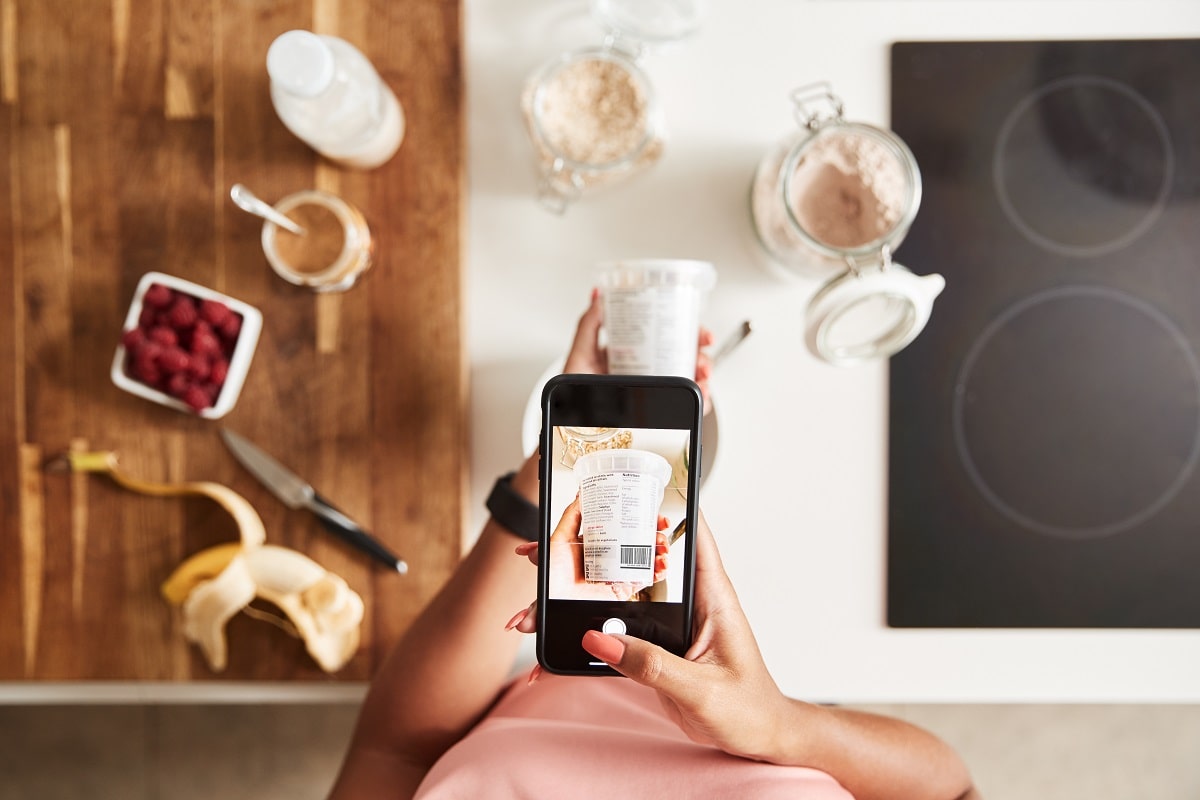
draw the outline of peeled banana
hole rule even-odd
[[[117,470],[116,455],[110,452],[70,453],[66,457],[73,470],[104,473],[126,489],[150,495],[205,495],[230,512],[240,531],[240,542],[213,546],[189,557],[162,583],[161,592],[168,602],[182,609],[184,637],[197,644],[211,669],[220,673],[228,663],[225,625],[239,611],[260,619],[264,613],[249,606],[256,597],[275,605],[285,614],[291,625],[280,625],[303,639],[309,654],[324,671],[332,673],[343,667],[358,649],[364,609],[363,599],[340,578],[300,552],[279,546],[265,544],[265,530],[260,517],[248,501],[225,486],[209,482],[158,484],[132,479]]]

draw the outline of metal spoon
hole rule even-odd
[[[751,322],[748,320],[742,322],[738,329],[728,336],[717,348],[713,353],[711,357],[711,361],[713,368],[726,357],[749,335],[752,330]]]
[[[239,183],[233,185],[230,191],[231,198],[235,204],[247,212],[268,220],[281,227],[297,235],[302,235],[306,233],[305,229],[287,217],[259,198],[243,185]]]

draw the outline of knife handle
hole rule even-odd
[[[394,554],[385,546],[318,494],[314,493],[309,507],[316,515],[323,526],[344,540],[384,563],[401,574],[405,574],[408,568],[406,562]]]

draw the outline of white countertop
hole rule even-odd
[[[847,702],[1200,702],[1200,631],[1004,630],[893,630],[884,624],[887,367],[833,368],[814,359],[803,346],[803,310],[818,282],[784,273],[765,259],[752,233],[747,196],[756,165],[769,146],[794,128],[787,95],[798,85],[827,79],[845,103],[847,119],[888,125],[888,43],[908,39],[1010,39],[1200,37],[1200,2],[1177,1],[831,0],[711,0],[705,27],[684,43],[649,54],[644,63],[664,107],[670,137],[663,162],[628,184],[588,197],[558,218],[536,205],[532,155],[516,105],[523,80],[539,63],[568,49],[600,43],[602,35],[582,0],[466,0],[469,164],[467,298],[472,395],[471,540],[484,521],[483,499],[496,476],[521,459],[520,423],[529,394],[543,370],[563,354],[590,291],[592,267],[599,260],[647,255],[713,260],[720,276],[702,319],[720,339],[748,317],[755,331],[713,379],[720,420],[719,451],[701,500],[772,672],[785,691],[798,697]]]

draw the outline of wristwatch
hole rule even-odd
[[[512,487],[512,481],[517,472],[513,471],[506,474],[497,479],[485,503],[486,507],[495,521],[516,535],[528,541],[537,541],[539,537],[540,517],[538,505],[530,502]]]

